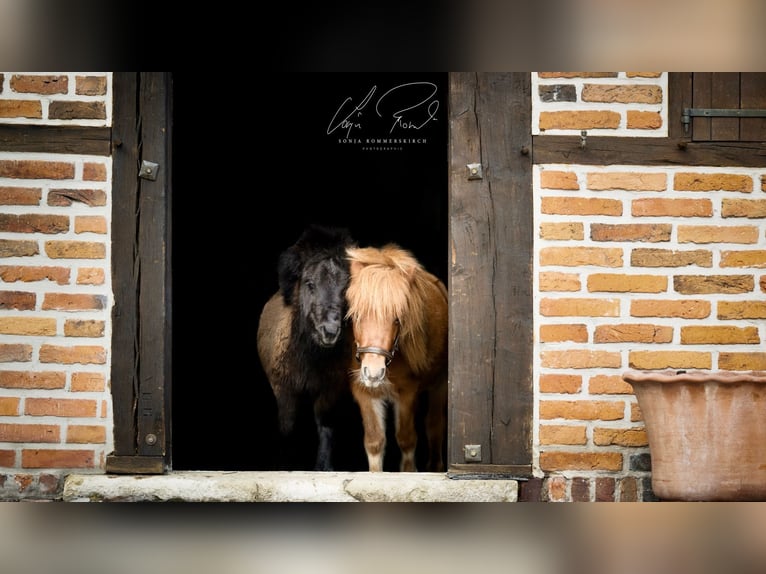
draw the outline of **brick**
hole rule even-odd
[[[711,302],[703,300],[658,300],[651,299],[647,300],[631,300],[630,315],[636,317],[672,317],[688,319],[700,319],[708,317],[711,311]]]
[[[39,205],[42,197],[42,188],[36,188],[0,186],[0,205]]]
[[[25,415],[34,416],[76,417],[87,417],[94,418],[97,414],[97,401],[88,399],[59,399],[45,398],[27,397],[25,401]]]
[[[78,95],[97,96],[106,95],[107,91],[107,78],[104,76],[75,76],[75,93]]]
[[[18,282],[30,282],[51,281],[61,285],[69,284],[70,273],[70,269],[66,267],[38,266],[0,265],[0,280],[7,283]]]
[[[75,219],[75,225],[74,230],[76,234],[87,233],[105,234],[108,232],[106,218],[102,216],[77,216]]]
[[[595,445],[601,446],[643,447],[648,446],[648,442],[646,432],[644,428],[615,429],[607,428],[595,428],[593,432],[593,441]]]
[[[760,301],[719,301],[717,305],[717,318],[721,320],[734,319],[766,319],[766,302]]]
[[[48,113],[49,119],[60,119],[64,120],[81,119],[106,119],[106,110],[104,102],[98,101],[64,101],[58,100],[49,102]]]
[[[661,114],[658,112],[632,110],[628,110],[626,116],[627,119],[626,124],[627,129],[640,129],[655,130],[661,128],[663,123]]]
[[[0,334],[5,335],[30,336],[55,336],[57,332],[57,322],[55,318],[20,316],[17,317],[9,316],[0,317]]]
[[[74,320],[70,319],[65,321],[64,328],[64,335],[68,337],[102,337],[105,333],[105,322],[100,320]]]
[[[632,242],[636,241],[645,242],[666,242],[671,240],[672,224],[603,224],[595,223],[591,225],[591,239],[594,241],[628,241]]]
[[[22,468],[50,468],[54,469],[77,468],[94,468],[95,456],[93,450],[49,449],[22,449]]]
[[[615,129],[619,127],[621,117],[619,113],[607,110],[595,110],[591,111],[562,111],[540,112],[539,119],[539,130],[564,129],[584,130],[593,129]]]
[[[757,327],[712,326],[681,326],[681,344],[760,344],[760,339]]]
[[[567,478],[560,476],[553,476],[544,480],[546,488],[547,496],[545,496],[544,500],[550,502],[563,502],[567,500]]]
[[[638,485],[635,477],[624,477],[617,480],[617,484],[619,493],[619,502],[638,502]]]
[[[738,267],[761,268],[766,268],[766,250],[755,250],[751,251],[721,251],[720,267]]]
[[[573,190],[579,190],[580,187],[578,181],[576,172],[553,170],[542,170],[540,174],[540,184],[541,188],[546,189]]]
[[[622,203],[620,200],[604,198],[562,197],[542,197],[541,208],[543,214],[568,215],[600,215],[617,216],[622,215]]]
[[[67,430],[66,439],[66,443],[92,444],[102,444],[106,442],[106,430],[104,426],[100,425],[72,425],[70,424]]]
[[[693,265],[701,267],[712,267],[712,252],[708,250],[690,250],[686,251],[649,248],[636,248],[631,251],[630,265],[633,267],[681,267]]]
[[[613,502],[615,499],[615,488],[616,482],[614,478],[610,477],[597,477],[595,480],[595,502]]]
[[[766,353],[758,352],[749,353],[745,352],[731,352],[723,353],[719,353],[718,365],[718,369],[722,370],[741,371],[762,371],[766,370]]]
[[[46,293],[41,308],[45,310],[78,311],[97,310],[103,310],[106,305],[106,295],[88,294],[60,293]]]
[[[587,188],[592,191],[613,190],[642,191],[662,191],[667,189],[667,175],[662,173],[624,172],[593,172],[587,174]]]
[[[629,85],[621,84],[617,85],[599,84],[584,84],[581,96],[582,100],[587,102],[610,103],[633,103],[656,104],[662,103],[663,99],[663,92],[661,86],[655,85]]]
[[[45,251],[48,256],[53,259],[61,259],[65,258],[72,259],[104,259],[106,255],[106,248],[104,243],[81,241],[57,241],[53,240],[45,242]]]
[[[53,371],[8,371],[0,370],[0,387],[5,388],[30,389],[64,389],[66,380],[66,373]]]
[[[76,372],[71,374],[71,386],[70,390],[73,392],[101,392],[105,390],[106,384],[104,375],[100,373],[80,372]]]
[[[76,346],[68,347],[44,344],[40,347],[39,356],[41,363],[79,364],[106,364],[106,353],[103,347],[99,346]]]
[[[662,72],[626,72],[626,77],[633,78],[633,77],[650,78],[658,78],[662,76]]]
[[[106,206],[107,195],[103,190],[95,189],[51,189],[48,194],[47,205],[55,207],[67,207],[76,203],[80,203],[92,207]]]
[[[648,324],[625,324],[611,325],[604,324],[597,325],[594,334],[594,343],[623,343],[627,342],[646,343],[667,343],[672,342],[673,328],[669,326],[663,326]]]
[[[57,180],[70,179],[74,179],[74,164],[69,162],[58,162],[38,160],[0,160],[0,177],[19,179],[52,179]]]
[[[0,291],[0,309],[5,310],[10,310],[29,311],[35,309],[36,301],[36,297],[35,293],[18,291]]]
[[[682,351],[631,351],[629,354],[629,364],[630,368],[639,369],[710,369],[712,364],[711,354],[706,352]]]
[[[568,102],[573,102],[577,101],[577,94],[575,86],[571,84],[554,84],[552,85],[540,85],[538,88],[539,99],[543,102],[557,102],[561,101]]]
[[[69,230],[69,217],[65,216],[61,216],[40,214],[4,214],[0,213],[0,232],[25,233],[36,233],[51,234],[64,233]]]
[[[621,375],[594,375],[589,379],[588,390],[589,394],[629,395],[634,393],[631,385],[625,382]]]
[[[0,449],[0,467],[6,467],[10,468],[12,467],[16,467],[16,454],[15,450]],[[0,487],[2,486],[2,482],[0,479]]]
[[[559,298],[543,298],[540,303],[540,313],[544,316],[578,316],[611,317],[618,316],[620,309],[620,300],[612,299]]]
[[[56,443],[60,441],[60,425],[36,424],[6,424],[0,423],[0,441],[5,442],[36,443]]]
[[[541,272],[539,275],[539,290],[543,292],[555,291],[566,292],[572,292],[581,290],[581,284],[579,275],[575,274],[555,272]]]
[[[759,230],[757,226],[690,226],[678,225],[677,235],[679,243],[699,243],[703,244],[712,243],[729,243],[752,244],[757,243],[759,238]]]
[[[31,361],[32,355],[32,346],[24,344],[0,344],[0,363],[7,362],[27,362]]]
[[[107,172],[106,165],[102,163],[92,162],[85,162],[83,165],[83,181],[96,181],[105,182],[107,179]]]
[[[16,74],[11,76],[10,81],[11,90],[18,93],[30,93],[47,95],[58,94],[67,94],[69,84],[68,77],[64,75],[28,75]]]
[[[724,218],[738,217],[753,218],[761,219],[766,217],[766,200],[727,199],[723,199],[721,214]]]
[[[631,214],[636,217],[712,217],[713,213],[713,205],[711,200],[707,199],[679,199],[657,198],[640,198],[632,201],[631,206]]]
[[[586,427],[582,426],[552,425],[541,425],[539,429],[540,444],[545,445],[555,444],[564,445],[585,445],[587,440],[586,435]]]
[[[20,398],[16,397],[0,397],[0,416],[18,416],[20,403]]]
[[[570,350],[554,350],[541,352],[541,367],[553,369],[578,369],[601,368],[618,368],[622,365],[620,352],[596,351],[584,349],[572,349]]]
[[[571,481],[571,497],[573,502],[589,502],[591,499],[591,482],[588,478],[580,477],[574,477]]]
[[[674,189],[681,191],[723,191],[752,192],[753,188],[753,181],[751,176],[722,173],[691,173],[681,172],[674,175]]]
[[[546,471],[575,470],[584,470],[591,471],[595,470],[616,471],[622,470],[623,463],[622,454],[615,452],[565,452],[545,451],[540,453],[539,461],[541,470]]]
[[[588,333],[585,324],[575,324],[573,325],[541,325],[539,333],[540,342],[544,343],[569,341],[574,342],[588,342]]]
[[[679,293],[684,294],[709,294],[718,293],[725,294],[748,293],[754,291],[754,279],[752,275],[713,275],[709,276],[701,275],[678,275],[673,277],[674,290]]]
[[[548,240],[582,240],[584,237],[584,227],[583,223],[577,222],[545,222],[540,224],[540,238]]]
[[[638,422],[643,420],[643,419],[640,407],[637,402],[630,403],[630,422]]]
[[[555,393],[572,394],[577,393],[581,390],[582,382],[582,377],[579,375],[557,374],[542,374],[539,381],[540,389],[541,393]]]
[[[547,247],[540,250],[540,266],[553,266],[557,265],[578,267],[587,266],[614,267],[621,267],[623,264],[623,250],[619,248],[575,247]]]
[[[21,241],[0,239],[0,258],[20,257],[33,256],[39,253],[38,245],[36,241]]]
[[[80,267],[77,272],[77,276],[76,283],[79,285],[103,285],[105,281],[105,273],[103,268]]]
[[[539,78],[608,78],[612,77],[614,78],[618,77],[618,72],[537,72]]]
[[[654,293],[658,293],[667,291],[668,280],[666,276],[594,273],[588,276],[587,281],[587,290],[590,292],[613,292]]]
[[[15,118],[42,119],[42,103],[38,100],[0,100],[0,118]]]

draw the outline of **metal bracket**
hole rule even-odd
[[[483,178],[483,174],[482,165],[479,163],[472,163],[466,165],[468,173],[467,178],[469,180],[479,180]]]
[[[481,449],[481,445],[464,445],[464,458],[465,462],[481,462],[482,458]]]
[[[139,177],[150,180],[155,181],[157,178],[157,174],[159,170],[159,164],[143,160],[140,169],[139,173]]]
[[[689,125],[692,117],[705,117],[709,118],[716,117],[743,118],[761,118],[766,117],[766,109],[731,109],[709,108],[684,108],[682,114],[681,120],[684,125],[684,132],[688,134]]]

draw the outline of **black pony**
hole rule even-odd
[[[307,227],[296,242],[280,254],[278,262],[279,290],[264,305],[259,321],[257,343],[259,357],[276,399],[280,431],[283,442],[281,467],[295,467],[295,451],[301,449],[296,431],[296,423],[306,404],[312,409],[318,447],[313,470],[333,470],[333,437],[339,404],[350,395],[348,376],[352,338],[345,321],[347,306],[345,295],[349,280],[349,264],[346,257],[346,248],[355,245],[346,229],[312,225]],[[286,457],[293,459],[288,463],[284,462]]]

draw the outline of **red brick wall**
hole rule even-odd
[[[102,472],[105,456],[112,448],[112,419],[109,387],[111,288],[109,266],[111,158],[57,154],[13,153],[0,150],[0,499],[54,497],[60,489],[64,472]],[[107,125],[111,116],[110,73],[85,74],[71,73],[43,74],[0,73],[0,123]]]

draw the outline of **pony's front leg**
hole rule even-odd
[[[395,404],[396,424],[396,439],[401,452],[400,472],[417,472],[415,457],[417,442],[417,434],[415,422],[415,418],[417,399],[417,395],[415,391],[407,390],[403,391],[400,389],[398,399]]]
[[[370,472],[381,472],[383,468],[383,460],[385,451],[386,439],[385,427],[386,429],[385,412],[386,404],[383,398],[370,396],[365,390],[354,388],[354,395],[360,409],[364,432],[364,446],[368,461],[368,468]]]
[[[315,404],[314,411],[314,415],[318,438],[317,454],[315,463],[314,470],[319,471],[333,471],[332,459],[333,443],[333,436],[334,430],[331,424],[327,420],[327,415],[318,404]]]

